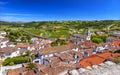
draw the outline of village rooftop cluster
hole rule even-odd
[[[113,62],[116,58],[120,56],[120,39],[116,37],[109,37],[109,35],[106,39],[106,42],[103,42],[98,44],[91,41],[91,35],[94,33],[91,33],[90,29],[86,30],[86,31],[84,35],[80,34],[71,34],[70,38],[68,39],[66,45],[59,45],[58,43],[58,46],[51,46],[51,43],[56,41],[56,39],[37,37],[32,37],[31,41],[33,42],[31,43],[19,43],[15,44],[8,39],[10,38],[5,37],[6,33],[5,31],[0,31],[0,75],[70,75],[74,74],[77,75],[84,73],[87,67],[87,69],[91,69],[91,67],[95,68],[99,66],[97,65],[101,65],[104,66],[103,62],[104,63],[109,65],[114,64]],[[18,62],[9,62],[11,63],[3,62],[7,59],[10,58],[14,58],[19,61],[20,60],[14,57],[23,57],[24,55],[24,58],[28,58],[29,60],[24,62],[24,63],[19,62],[19,63],[20,64],[14,64]],[[102,32],[96,32],[97,34],[101,35],[105,34]],[[63,37],[62,39],[64,39]],[[27,54],[29,55],[26,55]],[[12,66],[9,66],[10,65]],[[78,73],[79,71],[79,74]]]

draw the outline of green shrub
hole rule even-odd
[[[103,42],[103,40],[99,38],[93,38],[92,41],[99,44],[99,43]]]
[[[2,64],[4,66],[10,65],[11,66],[15,64],[19,64],[29,62],[31,60],[27,57],[19,56],[11,58],[9,58],[5,59]]]
[[[93,35],[92,34],[91,39],[93,42],[98,43],[105,42],[107,37],[108,36],[101,36],[97,35]]]
[[[9,64],[10,66],[14,65],[14,62],[10,62]]]

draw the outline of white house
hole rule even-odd
[[[7,45],[7,47],[15,47],[16,45],[15,46],[13,42],[8,42]]]
[[[36,60],[35,58],[33,62],[38,61],[38,60],[41,61],[48,63],[45,59],[44,61],[44,58],[51,57],[57,54],[61,54],[66,52],[73,51],[71,50],[75,48],[74,45],[63,45],[61,46],[49,47],[39,50],[37,55],[36,56]],[[76,49],[77,49],[77,48],[76,47]]]
[[[18,47],[20,49],[29,50],[30,48],[30,47],[29,43],[20,43],[15,46]]]
[[[13,57],[21,55],[20,54],[20,52],[17,48],[13,47],[4,47],[6,48],[1,48],[0,51],[0,60],[3,60],[7,58],[8,57]]]
[[[0,35],[6,35],[6,32],[4,31],[0,31]]]
[[[0,48],[8,47],[7,46],[6,44],[9,42],[9,39],[7,38],[0,38]]]
[[[74,49],[78,49],[73,45],[62,45],[62,46],[48,47],[40,50],[39,52],[40,56],[41,54],[43,58],[47,57],[51,57],[55,55],[55,54],[62,53],[70,51]]]

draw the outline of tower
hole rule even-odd
[[[86,40],[91,40],[91,34],[90,29],[87,29],[86,34]]]

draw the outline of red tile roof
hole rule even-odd
[[[79,60],[81,61],[77,63],[79,66],[84,67],[84,68],[88,66],[97,65],[104,62],[105,60],[109,58],[109,59],[113,59],[118,56],[120,56],[120,54],[114,53],[116,54],[113,54],[109,52],[102,52],[104,53],[90,55],[90,56],[81,60]]]
[[[84,43],[86,47],[92,47],[93,45],[94,44],[90,41],[85,41]]]
[[[120,45],[120,41],[116,41],[112,42],[112,45],[119,46]]]
[[[19,43],[21,44],[17,44],[16,47],[29,47],[29,43]]]
[[[49,47],[43,49],[38,52],[41,54],[48,54],[53,53],[60,52],[73,49],[75,46],[73,45],[63,45],[61,46]]]
[[[23,68],[19,68],[11,70],[8,71],[8,75],[20,75],[20,72],[23,72],[27,70],[25,67],[21,67]]]
[[[105,59],[103,58],[101,58],[96,55],[92,55],[88,57],[83,59],[79,62],[78,61],[78,65],[81,65],[79,66],[86,68],[84,67],[95,65],[97,65],[105,61]]]

